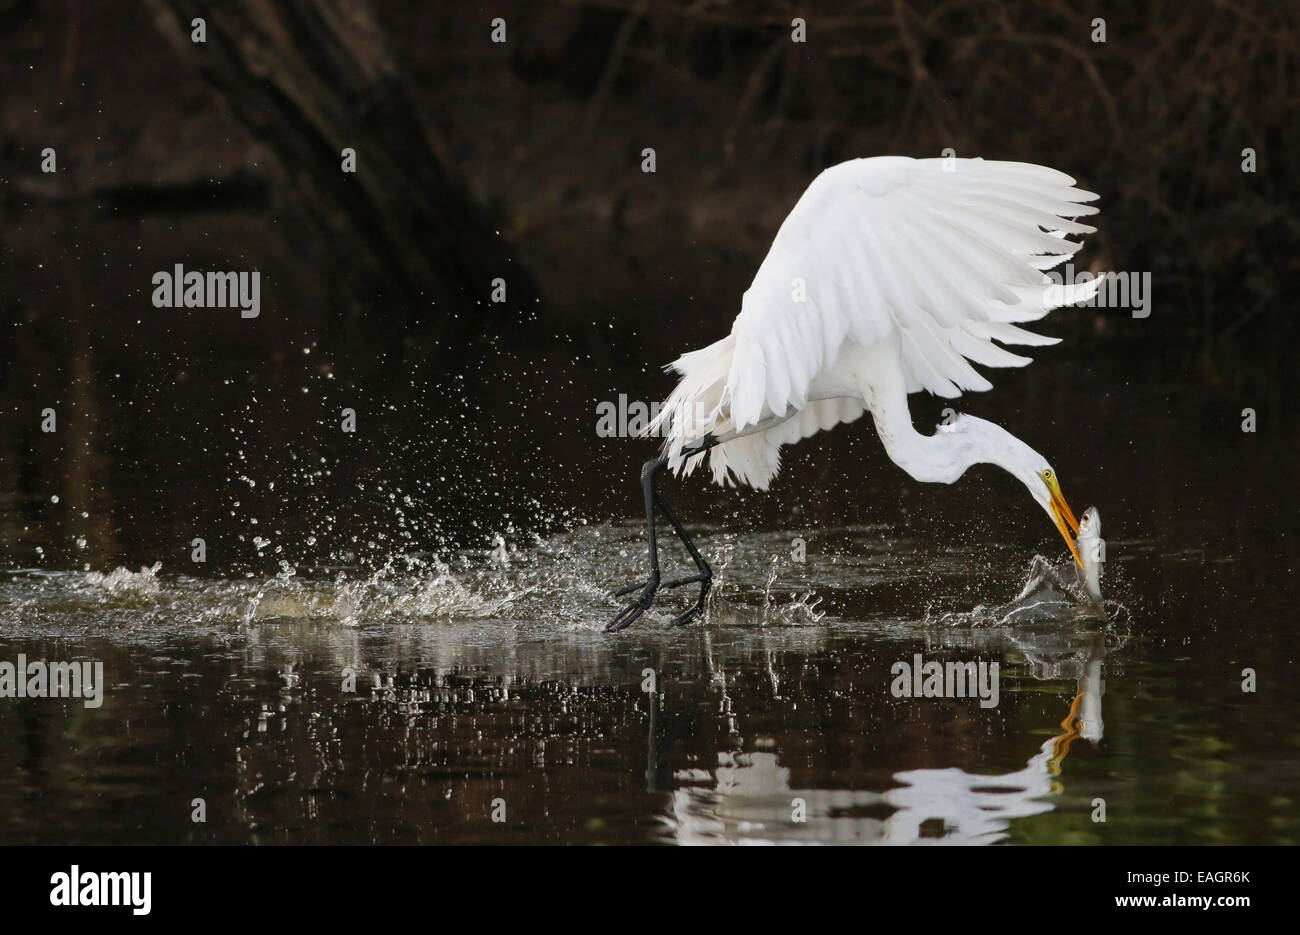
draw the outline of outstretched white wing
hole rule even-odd
[[[745,296],[732,331],[734,345],[722,400],[737,431],[805,405],[812,379],[833,363],[847,340],[866,347],[897,333],[909,392],[925,389],[945,398],[992,387],[971,365],[1019,366],[1030,361],[991,343],[1045,345],[1057,341],[1019,329],[1014,323],[1040,319],[1052,308],[1089,298],[1097,283],[1053,288],[1044,274],[1080,249],[1065,235],[1091,233],[1094,228],[1070,220],[1098,210],[1082,203],[1098,197],[1074,187],[1073,178],[1038,165],[966,159],[881,157],[846,161],[819,174],[787,217]]]

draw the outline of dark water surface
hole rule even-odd
[[[692,597],[678,591],[624,634],[600,632],[620,607],[608,590],[646,574],[634,479],[649,442],[595,436],[595,404],[624,390],[653,399],[668,388],[650,365],[600,364],[564,353],[504,355],[437,386],[381,379],[382,362],[297,348],[273,365],[213,354],[196,332],[133,359],[111,334],[46,366],[30,353],[10,360],[0,496],[0,660],[100,660],[107,686],[101,708],[76,699],[0,698],[0,842],[664,842],[1293,843],[1300,840],[1295,511],[1290,491],[1300,460],[1271,397],[1237,398],[1228,388],[1190,392],[1100,353],[1090,360],[1045,348],[1032,368],[997,374],[997,390],[960,400],[958,408],[997,420],[1048,454],[1076,511],[1097,504],[1108,543],[1106,623],[1066,603],[1008,615],[1037,552],[1060,560],[1064,546],[1023,488],[993,467],[975,468],[955,486],[915,484],[886,460],[867,420],[796,445],[770,493],[718,491],[700,477],[664,483],[721,576],[707,622],[678,630],[666,624]],[[997,706],[972,698],[896,698],[893,666],[923,660],[999,664]],[[930,424],[947,402],[913,398],[917,425]],[[46,401],[61,412],[58,433],[37,430]],[[339,407],[358,409],[358,433],[339,432]],[[1259,408],[1260,432],[1241,432],[1242,407]],[[191,561],[194,537],[206,538],[208,562]],[[1245,669],[1256,672],[1256,691],[1242,692]]]
[[[192,578],[178,562],[139,571],[14,569],[0,576],[0,659],[101,659],[107,687],[102,708],[64,699],[0,699],[0,836],[6,842],[429,842],[1294,843],[1300,838],[1297,649],[1290,537],[1267,538],[1278,508],[1262,494],[1284,448],[1240,454],[1236,437],[1215,457],[1162,461],[1156,441],[1149,474],[1086,495],[1102,507],[1108,539],[1105,623],[1062,603],[1001,626],[1035,550],[999,540],[997,524],[955,525],[927,508],[892,522],[735,529],[704,526],[699,542],[722,573],[708,623],[677,630],[665,625],[682,594],[618,637],[599,632],[620,605],[604,589],[642,574],[642,534],[636,522],[581,524],[548,536],[502,536],[505,546],[391,560],[387,566]],[[895,698],[890,667],[919,653],[927,660],[999,663],[1001,691],[995,708],[971,698]],[[960,484],[970,515],[1010,513],[1052,549],[1049,526],[1018,497],[983,473]],[[1183,465],[1167,500],[1151,495],[1173,463]],[[1258,691],[1242,692],[1244,668],[1258,672]],[[796,535],[808,542],[804,563],[790,559]],[[190,820],[201,797],[207,822]]]

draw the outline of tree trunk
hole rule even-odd
[[[186,59],[195,63],[240,123],[275,154],[310,218],[345,269],[365,261],[357,276],[342,277],[354,303],[383,304],[387,321],[404,331],[417,324],[422,338],[453,354],[480,333],[509,333],[538,316],[536,283],[461,184],[444,168],[419,117],[382,29],[366,0],[226,0],[218,5],[195,0],[150,0],[160,28]],[[206,43],[193,43],[190,30],[196,16],[206,20]],[[492,304],[493,279],[505,280],[507,303]],[[343,148],[356,150],[357,172],[342,172]]]

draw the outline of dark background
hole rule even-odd
[[[1025,370],[991,374],[997,389],[958,406],[1001,421],[1053,460],[1077,509],[1120,496],[1166,522],[1157,539],[1204,533],[1180,499],[1182,472],[1223,475],[1218,497],[1241,498],[1241,526],[1214,532],[1246,549],[1277,545],[1251,522],[1262,506],[1248,477],[1289,482],[1295,460],[1289,406],[1296,327],[1297,7],[1270,3],[1033,4],[996,2],[753,4],[606,2],[469,4],[390,2],[0,2],[0,557],[9,564],[73,567],[155,562],[188,573],[190,539],[207,538],[210,573],[381,560],[397,551],[488,546],[498,531],[513,543],[576,522],[636,514],[635,474],[653,443],[596,437],[598,401],[663,399],[672,384],[660,366],[724,335],[780,221],[821,168],[858,155],[956,153],[1051,164],[1101,195],[1099,229],[1078,259],[1095,269],[1152,272],[1152,317],[1134,321],[1125,310],[1065,309],[1040,329],[1067,339]],[[969,531],[991,524],[1030,545],[1051,533],[1029,510],[983,510],[988,497],[1023,497],[1010,479],[982,469],[952,490],[919,489],[887,462],[866,422],[799,445],[770,495],[715,492],[699,478],[678,486],[691,518],[726,525],[866,522],[915,514]],[[244,321],[235,309],[153,309],[150,276],[180,262],[188,269],[261,271],[262,316]],[[915,399],[917,425],[933,421],[943,402]],[[190,43],[188,21],[206,17],[208,43]],[[339,172],[341,148],[357,149],[359,173]],[[1258,434],[1240,432],[1242,408],[1258,410]],[[790,42],[792,17],[807,18],[807,43]],[[339,431],[342,407],[358,412],[356,435]],[[494,277],[508,280],[508,302],[489,302]],[[42,148],[57,150],[58,173],[40,172]],[[43,407],[58,412],[57,433],[39,431]],[[489,41],[495,16],[507,20],[507,43]],[[641,172],[642,148],[656,149],[657,173]],[[1107,42],[1091,42],[1092,18],[1105,17]],[[1257,151],[1258,172],[1241,172],[1243,148]]]

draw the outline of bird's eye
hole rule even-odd
[[[1046,469],[1041,473],[1045,479],[1050,479],[1052,473],[1050,469]]]

